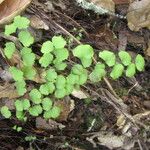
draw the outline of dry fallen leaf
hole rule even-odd
[[[56,120],[61,121],[66,121],[71,111],[73,110],[75,106],[74,101],[69,98],[71,97],[65,97],[63,100],[59,101],[55,101],[55,104],[53,105],[57,106],[61,108],[61,113],[58,119]]]
[[[38,16],[32,16],[30,19],[30,23],[33,28],[38,29],[42,29],[49,30],[49,28],[47,24],[42,20],[41,19],[41,18],[36,17]]]
[[[44,119],[40,117],[37,117],[36,120],[36,128],[40,129],[49,130],[54,130],[59,128],[60,129],[64,128],[66,126],[62,125],[64,124],[58,123],[55,121],[50,119],[47,121]]]
[[[129,28],[133,31],[139,31],[140,28],[146,27],[150,29],[150,0],[142,0],[140,1],[135,1],[133,2],[129,5],[127,17],[128,23]]]
[[[88,98],[88,94],[86,93],[84,92],[86,91],[76,90],[72,90],[74,91],[70,94],[79,99],[84,99]]]
[[[7,98],[12,99],[20,97],[17,93],[17,90],[16,92],[14,84],[7,84],[3,86],[0,86],[0,98]]]
[[[95,148],[96,144],[94,140],[96,137],[98,141],[99,146],[100,145],[103,145],[107,147],[112,150],[113,149],[121,149],[119,148],[126,150],[131,150],[132,147],[133,149],[135,142],[134,137],[132,140],[131,138],[124,135],[118,136],[114,135],[111,131],[109,132],[110,131],[104,132],[106,131],[101,131],[97,133],[96,134],[89,138],[87,138],[88,141],[92,143]]]
[[[30,4],[32,0],[5,0],[2,2],[2,0],[1,1],[2,3],[0,3],[0,25],[7,24],[5,23],[11,22],[14,17],[19,14]]]
[[[106,146],[111,149],[122,147],[124,142],[125,138],[124,136],[117,136],[113,135],[110,131],[110,133],[105,134],[107,135],[103,134],[102,133],[99,137],[98,135],[98,140],[102,146],[103,145]]]

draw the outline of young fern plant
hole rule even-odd
[[[101,81],[105,76],[109,76],[113,79],[117,79],[124,74],[128,77],[133,77],[137,71],[143,71],[145,64],[144,58],[139,54],[136,56],[135,60],[131,57],[129,53],[125,51],[121,51],[117,54],[107,50],[101,51],[99,52],[97,65],[92,63],[93,58],[96,54],[91,46],[87,44],[78,45],[72,50],[67,50],[67,42],[61,35],[52,37],[52,39],[44,42],[38,50],[41,55],[37,57],[37,54],[33,52],[32,47],[34,43],[34,38],[28,29],[30,22],[26,17],[17,16],[11,24],[5,26],[5,35],[8,36],[13,34],[16,35],[20,43],[23,46],[18,50],[16,44],[12,42],[6,42],[4,50],[5,57],[11,60],[16,51],[20,54],[22,63],[21,67],[11,66],[9,70],[15,83],[16,88],[18,95],[22,98],[15,100],[16,118],[21,121],[26,121],[29,115],[34,117],[41,116],[46,119],[54,119],[58,118],[61,112],[61,108],[55,105],[55,100],[62,99],[66,96],[71,94],[73,90],[87,83],[87,80],[91,80],[93,83]],[[25,81],[33,81],[37,74],[36,67],[43,69],[42,77],[44,80],[44,82],[39,84],[30,91],[27,90],[28,82]],[[71,58],[70,55],[79,59],[77,63],[73,65],[68,74],[67,70],[71,67],[67,67],[66,59]],[[11,118],[11,112],[8,107],[4,106],[1,109],[1,114],[6,118]],[[23,98],[25,93],[29,94],[28,100]],[[91,71],[93,72],[88,71],[89,66]],[[16,30],[18,34],[16,34]],[[107,70],[111,70],[110,72]]]

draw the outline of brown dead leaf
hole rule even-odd
[[[16,99],[11,99],[11,100],[7,98],[3,98],[5,99],[2,99],[3,106],[7,106],[9,109],[10,110],[15,110],[15,104],[14,106],[15,100]]]
[[[47,121],[44,119],[40,117],[37,117],[36,120],[36,127],[39,129],[50,130],[54,130],[59,128],[60,129],[64,128],[66,126],[62,125],[64,124],[58,123],[55,121],[50,119]]]
[[[75,105],[74,106],[74,101],[69,98],[71,97],[65,97],[64,99],[59,101],[55,101],[55,106],[57,106],[61,108],[61,113],[58,119],[60,121],[66,121],[70,112],[74,109]]]
[[[140,31],[138,30],[144,27],[146,27],[150,29],[150,0],[142,0],[140,1],[135,1],[130,4],[128,10],[127,18],[128,22],[128,27],[133,31]]]
[[[41,18],[36,17],[38,16],[32,16],[30,19],[30,23],[33,28],[38,29],[42,29],[49,30],[49,28],[47,24],[42,20],[41,19]]]
[[[10,74],[11,73],[6,70],[1,70],[0,68],[0,78],[4,81],[8,82],[12,81],[12,75]]]
[[[30,4],[32,0],[4,0],[3,3],[2,0],[1,0],[2,3],[0,4],[0,25],[7,24],[5,23],[11,22],[14,17],[19,14]]]
[[[12,99],[20,97],[17,93],[17,90],[16,92],[14,84],[7,84],[3,86],[0,86],[0,98],[7,98]]]

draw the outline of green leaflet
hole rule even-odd
[[[54,84],[50,82],[47,83],[42,85],[41,84],[39,91],[42,93],[40,94],[47,95],[52,94],[54,92],[55,88]]]
[[[82,73],[82,71],[83,73],[85,69],[84,69],[82,65],[78,64],[75,64],[72,68],[72,70],[71,70],[73,74],[77,75],[81,75]]]
[[[51,82],[55,82],[55,81],[57,77],[57,71],[56,73],[55,69],[48,69],[46,72],[46,77],[45,78],[46,80]]]
[[[89,45],[78,45],[77,47],[73,49],[73,54],[74,56],[79,58],[81,60],[82,64],[85,68],[90,66],[92,62],[92,58],[94,54],[93,48]]]
[[[65,86],[64,88],[58,89],[56,89],[54,94],[56,98],[60,99],[66,96],[66,91]]]
[[[49,53],[44,54],[40,59],[39,62],[41,65],[41,66],[45,68],[49,66],[51,63],[53,59],[53,55]]]
[[[17,111],[23,111],[23,104],[21,100],[16,100],[15,102],[15,106]]]
[[[82,85],[85,83],[86,83],[88,76],[87,70],[82,67],[84,66],[77,64],[73,66],[72,69],[72,74],[77,75],[78,75],[79,80],[77,84]]]
[[[30,97],[32,102],[36,104],[40,104],[42,100],[42,98],[41,100],[42,96],[40,92],[36,89],[35,89],[31,90],[31,92],[29,94]]]
[[[23,111],[16,111],[16,116],[18,119],[18,120],[22,121],[26,121],[26,119],[25,115]]]
[[[68,59],[69,53],[67,49],[65,48],[61,48],[63,49],[57,49],[54,51],[55,57],[56,55],[57,62],[61,62],[62,61]]]
[[[59,107],[55,106],[50,110],[49,111],[45,111],[43,116],[44,116],[45,119],[50,119],[51,118],[55,119],[55,118],[59,117],[61,110]]]
[[[91,59],[93,57],[94,53],[93,48],[89,45],[85,44],[87,45],[79,45],[75,48],[73,50],[73,54],[75,57],[82,58]]]
[[[16,110],[19,112],[22,112],[24,110],[28,110],[30,106],[30,101],[28,99],[24,99],[22,100],[16,100],[15,103]]]
[[[52,52],[54,49],[53,43],[51,41],[47,41],[43,43],[41,48],[41,52],[44,54],[46,54]]]
[[[99,52],[99,57],[104,60],[106,64],[110,67],[114,66],[116,62],[116,57],[114,53],[107,50],[103,50],[105,51]]]
[[[33,66],[35,61],[35,57],[36,58],[34,53],[26,53],[22,55],[23,62],[25,66]]]
[[[79,76],[79,80],[78,84],[81,85],[85,84],[88,78],[88,75],[86,71],[84,72]]]
[[[138,54],[135,59],[135,64],[138,71],[143,71],[144,70],[145,62],[144,58],[139,54]]]
[[[71,74],[68,75],[66,79],[66,82],[73,85],[78,83],[79,77],[79,76],[71,73]]]
[[[130,65],[131,63],[131,56],[129,55],[130,54],[125,51],[121,51],[118,53],[120,60],[121,58],[121,62],[126,66]]]
[[[39,116],[42,112],[43,111],[41,105],[34,105],[34,106],[29,108],[29,111],[30,115],[34,116],[35,117]]]
[[[46,97],[46,99],[45,97],[42,101],[42,104],[43,110],[47,111],[51,109],[53,104],[52,100],[51,99]]]
[[[21,53],[22,56],[24,56],[24,55],[32,53],[32,49],[27,47],[23,47],[20,53]]]
[[[61,49],[65,47],[66,43],[65,39],[61,36],[55,36],[52,38],[52,42],[55,48],[57,49]]]
[[[58,75],[56,81],[56,88],[59,89],[63,89],[65,86],[66,82],[66,78],[64,76],[60,75]]]
[[[17,29],[15,25],[13,24],[9,24],[11,25],[6,25],[5,28],[5,32],[4,32],[6,36],[8,36],[16,32],[16,28]]]
[[[57,63],[54,65],[56,69],[60,71],[65,70],[65,69],[67,66],[67,64],[63,62],[59,63]]]
[[[13,79],[16,81],[22,81],[23,79],[23,72],[15,67],[10,67],[9,70],[12,75]]]
[[[101,81],[104,76],[106,75],[105,66],[104,64],[98,63],[97,63],[93,71],[89,76],[90,80],[93,82],[97,82]]]
[[[72,84],[67,83],[65,87],[66,93],[66,95],[70,95],[73,91],[74,87]]]
[[[90,58],[81,58],[81,61],[84,68],[90,67],[90,66],[92,63],[92,58],[88,59]]]
[[[4,53],[8,59],[11,59],[16,49],[15,44],[12,42],[8,42],[5,44]]]
[[[14,19],[14,23],[15,27],[17,27],[19,29],[26,29],[29,25],[30,24],[30,20],[27,18],[26,17],[16,16]]]
[[[16,81],[15,84],[15,85],[18,95],[22,96],[27,92],[26,88],[26,84],[24,80],[20,81]]]
[[[11,113],[8,107],[7,106],[3,106],[2,108],[1,106],[1,114],[6,118],[10,118],[11,117]]]
[[[136,67],[134,63],[131,63],[127,68],[126,72],[126,76],[129,77],[133,77],[135,75],[136,71]]]
[[[22,31],[20,31],[18,35],[19,41],[24,45],[22,46],[28,47],[34,43],[34,39],[32,35],[26,30]]]
[[[33,80],[36,74],[36,69],[35,71],[34,67],[30,66],[25,66],[22,68],[23,74],[24,72],[24,77],[29,80]]]
[[[110,75],[114,80],[117,79],[122,76],[122,74],[124,70],[124,66],[121,64],[116,64],[113,68],[111,73],[110,74]]]

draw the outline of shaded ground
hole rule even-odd
[[[94,85],[87,84],[84,90],[93,98],[89,105],[83,100],[81,100],[72,96],[70,98],[74,100],[75,104],[75,107],[68,117],[66,121],[59,122],[66,126],[62,129],[48,130],[38,129],[36,125],[35,119],[31,118],[26,124],[22,124],[14,119],[8,121],[2,118],[0,124],[0,149],[4,150],[15,149],[21,150],[21,146],[25,149],[32,148],[45,150],[62,149],[66,149],[70,150],[75,149],[92,150],[107,150],[107,147],[100,144],[97,137],[93,138],[94,144],[91,142],[92,136],[100,132],[105,131],[106,133],[112,132],[116,135],[119,136],[123,135],[122,131],[123,127],[117,125],[117,116],[119,116],[116,108],[121,108],[111,105],[112,94],[106,90],[109,90],[105,82],[101,82],[101,84]],[[150,35],[150,32],[146,29],[144,29],[139,32],[133,32],[128,29],[126,20],[107,15],[100,16],[91,11],[84,10],[75,4],[74,0],[66,0],[53,4],[54,10],[52,13],[48,9],[44,9],[46,0],[39,0],[39,3],[33,2],[31,6],[26,10],[25,14],[30,16],[35,15],[44,20],[49,27],[49,31],[39,30],[35,30],[35,34],[39,38],[35,46],[45,40],[50,38],[56,34],[62,34],[67,37],[72,36],[84,43],[90,43],[95,49],[96,53],[104,49],[112,50],[113,52],[117,52],[119,47],[124,48],[125,46],[127,51],[131,51],[133,55],[139,53],[144,55],[142,48],[143,49],[147,44],[147,39]],[[140,113],[144,113],[150,109],[150,81],[149,83],[150,66],[149,59],[146,58],[147,63],[146,64],[145,72],[137,74],[135,79],[130,79],[122,78],[117,81],[113,81],[109,80],[117,94],[123,99],[124,103],[128,106],[128,110],[132,116]],[[150,146],[150,131],[142,125],[150,125],[149,123],[150,115],[146,115],[139,121],[143,124],[137,126],[141,127],[138,129],[132,125],[128,130],[132,131],[131,134],[131,139],[137,139],[133,149],[148,150]],[[126,5],[117,6],[117,13],[126,14],[127,9]],[[14,123],[23,127],[23,131],[19,133],[11,129]],[[37,140],[30,142],[25,141],[24,138],[28,135],[32,135],[37,137]],[[73,45],[70,46],[76,45],[78,41],[74,41]],[[95,93],[99,93],[102,97],[100,97]],[[92,126],[92,122],[95,118],[95,122]],[[134,86],[138,81],[138,85]],[[95,143],[97,147],[93,147]],[[102,98],[106,97],[106,99]]]

